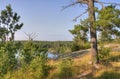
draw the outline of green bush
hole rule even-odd
[[[34,75],[34,79],[46,79],[47,75],[48,76],[50,68],[51,67],[47,65],[46,62],[47,62],[46,59],[41,58],[43,57],[36,57],[30,64],[30,70]]]
[[[72,65],[72,61],[69,59],[62,59],[59,64],[59,68],[57,69],[59,69],[58,74],[59,79],[69,79],[73,77],[74,73],[73,72]]]
[[[0,79],[6,74],[9,72],[14,71],[17,63],[17,59],[16,59],[15,55],[17,51],[17,48],[15,44],[11,42],[7,42],[3,44],[0,44]]]
[[[98,56],[100,60],[104,60],[108,59],[108,58],[110,55],[110,49],[108,48],[100,47],[100,49],[98,51]]]
[[[73,44],[71,48],[72,51],[76,51],[80,50],[80,46],[77,44]]]
[[[80,50],[89,49],[90,48],[90,44],[87,42],[88,43],[81,44],[73,43],[72,47],[71,48],[72,51],[76,51]]]
[[[80,49],[83,49],[81,50],[85,49],[89,49],[90,48],[90,44],[89,43],[85,43],[80,45]]]

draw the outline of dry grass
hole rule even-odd
[[[94,73],[94,78],[97,79],[120,79],[120,61],[117,60],[120,60],[120,52],[111,52],[110,55],[109,59],[108,57],[108,62],[106,64],[102,64],[102,68],[101,69],[96,71],[96,73]]]
[[[73,71],[75,75],[75,78],[72,79],[76,79],[77,76],[79,76],[84,73],[85,74],[90,72],[91,74],[86,75],[82,78],[77,78],[80,79],[120,79],[120,61],[117,60],[120,60],[120,52],[111,52],[110,55],[111,56],[107,59],[110,60],[104,63],[102,62],[100,65],[99,63],[100,69],[97,69],[91,72],[92,68],[91,62],[89,61],[91,61],[91,57],[90,53],[83,55],[85,56],[80,56],[72,59],[73,63]],[[54,67],[50,74],[49,73],[49,78],[47,79],[59,79],[56,74],[58,71],[58,67],[59,61],[56,61],[50,60],[49,63],[51,66],[55,66]]]
[[[110,54],[112,57],[117,56],[119,56],[120,54],[120,52],[111,52]]]

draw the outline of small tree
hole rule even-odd
[[[6,9],[5,9],[1,11],[0,22],[1,23],[1,26],[2,28],[6,28],[7,31],[5,32],[4,33],[3,36],[4,36],[4,38],[7,37],[6,39],[8,40],[8,37],[10,35],[10,38],[9,39],[10,39],[10,41],[13,41],[15,37],[14,37],[15,33],[17,30],[20,30],[22,27],[23,26],[23,23],[21,23],[19,22],[20,20],[19,20],[20,19],[20,16],[18,16],[18,14],[16,12],[13,12],[12,8],[11,8],[11,5],[6,6]],[[5,36],[4,35],[5,35]],[[5,40],[5,39],[4,39]]]
[[[6,43],[2,44],[4,43],[0,44],[0,62],[1,60],[0,65],[0,78],[2,78],[5,74],[9,72],[14,71],[17,63],[17,59],[15,57],[16,52],[17,54],[17,49],[18,49],[15,44],[13,44],[12,42],[8,42]]]

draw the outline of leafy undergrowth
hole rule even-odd
[[[90,53],[85,54],[81,56],[79,56],[75,58],[71,58],[56,60],[48,60],[47,64],[45,64],[45,66],[39,63],[41,62],[37,61],[33,61],[33,63],[35,63],[35,64],[34,64],[29,65],[24,67],[26,68],[22,68],[18,70],[13,72],[14,73],[8,73],[1,79],[120,79],[120,52],[111,52],[109,57],[105,60],[100,62],[101,63],[97,65],[98,69],[94,68],[91,63],[91,57]],[[34,65],[35,65],[36,63],[38,65],[34,67]],[[48,73],[47,75],[42,73]],[[45,72],[47,70],[50,72]],[[29,67],[32,66],[33,68]],[[44,67],[44,71],[43,69]],[[41,76],[42,75],[44,76]]]
[[[49,62],[53,68],[50,73],[47,79],[120,79],[120,52],[111,52],[109,58],[104,61],[100,62],[99,66],[98,64],[99,69],[94,69],[92,65],[91,64],[91,57],[89,53],[84,55],[84,56],[71,59],[70,61],[70,59],[66,59],[62,60],[63,61],[61,65],[61,60],[59,61],[54,61],[52,60]],[[62,70],[62,73],[58,72],[61,70]],[[59,66],[64,65],[61,67]],[[61,69],[62,67],[63,69],[63,70]],[[61,77],[58,76],[60,75]]]

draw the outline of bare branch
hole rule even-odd
[[[120,3],[116,3],[110,2],[101,2],[97,0],[94,1],[97,3],[99,3],[103,5],[104,4],[110,4],[119,5],[120,7]]]
[[[75,5],[79,3],[82,5],[83,4],[88,4],[87,0],[77,0],[77,1],[70,4],[66,6],[61,6],[63,7],[62,10],[66,9],[67,8]]]
[[[37,36],[38,38],[38,34],[34,33],[26,33],[24,32],[27,37],[28,35],[28,40],[32,40],[36,39]]]
[[[103,8],[104,8],[104,4],[100,2],[96,2],[99,3],[102,7]]]
[[[62,10],[66,9],[67,8],[75,5],[79,3],[77,2],[73,2],[75,3],[72,3],[66,6],[62,6]]]
[[[73,21],[77,21],[77,19],[83,15],[88,12],[87,10],[81,14],[73,19]]]
[[[77,0],[78,3],[87,4],[88,4],[88,0]]]

